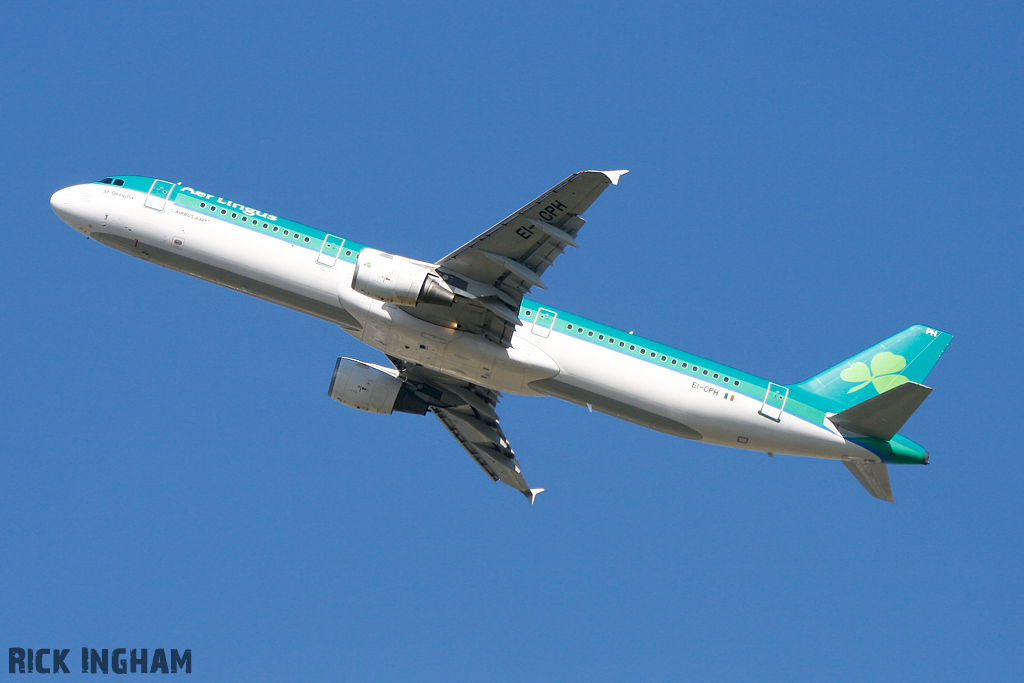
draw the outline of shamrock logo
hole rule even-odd
[[[840,373],[840,377],[845,381],[859,384],[850,389],[847,393],[851,393],[861,390],[870,383],[879,394],[909,381],[907,377],[899,374],[907,365],[905,357],[886,351],[877,354],[870,360],[870,367],[862,362],[855,363]]]

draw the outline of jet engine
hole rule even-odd
[[[424,415],[429,405],[417,396],[406,382],[399,378],[397,370],[348,358],[338,358],[329,389],[329,396],[342,404],[371,413],[390,414],[395,411]]]
[[[414,306],[421,303],[449,306],[454,302],[454,293],[440,277],[429,265],[369,248],[364,248],[359,254],[351,285],[356,291],[381,301],[403,305]]]

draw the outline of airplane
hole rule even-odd
[[[337,234],[303,225],[204,190],[152,177],[122,175],[60,189],[51,196],[51,207],[60,219],[95,241],[131,255],[328,321],[387,356],[390,367],[346,357],[337,359],[327,394],[340,403],[370,413],[434,414],[491,479],[517,489],[533,504],[541,489],[529,487],[495,409],[502,393],[554,397],[674,436],[743,450],[840,460],[872,496],[894,503],[887,464],[928,464],[929,452],[898,432],[933,389],[922,384],[953,335],[917,324],[800,383],[786,384],[762,378],[523,297],[534,289],[545,289],[544,273],[567,247],[576,247],[586,209],[628,170],[576,172],[505,219],[434,263],[379,251]]]

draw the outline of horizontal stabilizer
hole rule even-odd
[[[537,495],[545,490],[544,488],[534,488],[527,491],[523,491],[524,494],[528,499],[531,505],[533,505],[535,501]]]
[[[877,438],[886,441],[892,439],[933,390],[929,387],[913,382],[906,382],[832,416],[830,420],[837,426],[865,436]]]
[[[871,495],[884,501],[894,503],[894,497],[892,492],[886,464],[882,463],[851,461],[843,461],[844,464]]]

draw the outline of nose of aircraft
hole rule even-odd
[[[64,188],[54,193],[51,197],[50,203],[53,210],[61,220],[67,221],[69,192],[72,188]]]

